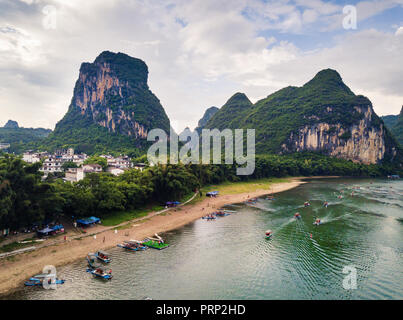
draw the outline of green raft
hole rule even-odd
[[[168,245],[170,244],[162,243],[157,242],[159,241],[151,240],[147,240],[142,243],[142,244],[148,247],[160,250],[164,249],[170,246]]]

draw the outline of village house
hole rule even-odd
[[[77,182],[83,179],[84,179],[85,175],[83,168],[70,168],[66,171],[65,176],[65,180],[71,182]]]
[[[97,173],[102,172],[102,166],[98,164],[86,164],[82,166],[84,173]]]

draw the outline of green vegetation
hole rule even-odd
[[[403,146],[403,106],[399,115],[391,115],[383,117],[382,118],[385,124],[388,128],[392,134],[394,136],[401,146]]]
[[[169,133],[170,127],[170,122],[159,100],[149,89],[147,84],[148,70],[147,66],[142,60],[134,58],[122,53],[114,53],[106,51],[99,55],[93,63],[83,63],[80,69],[80,74],[86,75],[86,79],[92,78],[96,81],[100,81],[100,77],[102,73],[101,67],[106,63],[110,65],[110,75],[118,80],[122,85],[118,87],[113,86],[105,92],[105,99],[101,100],[92,108],[87,108],[84,114],[76,102],[83,99],[84,90],[91,92],[95,90],[91,82],[83,82],[82,77],[78,79],[75,86],[73,99],[68,111],[62,120],[58,122],[54,131],[45,142],[40,145],[40,149],[49,150],[60,148],[74,147],[77,152],[83,152],[88,154],[115,153],[123,153],[135,157],[141,155],[139,149],[144,149],[148,145],[144,138],[139,138],[132,135],[135,123],[139,124],[147,131],[154,128],[160,128]],[[115,127],[112,126],[106,115],[107,109],[111,109]],[[124,119],[121,118],[124,112]]]
[[[402,174],[392,164],[374,165],[365,165],[312,153],[298,153],[284,156],[277,155],[257,156],[255,172],[250,176],[236,176],[236,165],[163,165],[146,168],[142,171],[134,169],[128,171],[117,177],[107,173],[89,174],[82,180],[76,183],[65,183],[60,178],[52,182],[41,182],[40,164],[28,165],[16,157],[7,155],[0,159],[0,229],[9,227],[13,230],[58,219],[63,215],[69,218],[87,217],[92,215],[101,217],[105,226],[116,225],[128,220],[144,216],[149,212],[162,209],[166,201],[185,201],[191,197],[197,189],[203,193],[217,188],[222,194],[228,194],[269,188],[272,183],[283,181],[281,178],[292,176],[315,176],[320,175],[363,176],[374,177],[397,173]]]
[[[20,154],[29,149],[33,149],[51,133],[51,130],[39,128],[35,129],[31,128],[0,128],[0,143],[9,143],[10,145],[9,152],[12,153]]]
[[[238,93],[231,98],[207,123],[206,128],[222,130],[226,128],[235,129],[239,128],[248,129],[255,129],[256,141],[256,154],[270,154],[282,152],[284,143],[291,151],[292,147],[288,140],[291,135],[298,136],[300,128],[320,123],[328,123],[333,131],[338,124],[346,131],[354,124],[358,123],[364,116],[358,109],[372,106],[370,101],[365,97],[353,93],[343,82],[339,74],[335,70],[328,69],[321,71],[310,81],[301,87],[286,87],[253,104],[249,100],[244,94]],[[386,146],[388,155],[392,154],[392,149],[396,144],[386,131]],[[380,127],[381,121],[374,113],[371,126]],[[347,132],[340,138],[345,139],[349,137]]]

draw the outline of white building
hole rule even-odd
[[[46,175],[51,172],[52,173],[58,172],[62,172],[63,171],[62,168],[63,162],[61,157],[49,157],[44,161],[43,166],[41,169],[45,174]]]
[[[85,175],[83,168],[70,168],[66,171],[65,176],[65,180],[68,181],[73,182],[77,182],[83,179],[84,179]]]
[[[102,172],[102,166],[98,164],[86,164],[82,166],[84,173],[97,173]]]
[[[111,167],[110,167],[107,168],[107,172],[108,172],[116,176],[118,176],[122,174],[127,170],[129,169],[125,168]]]
[[[23,157],[22,160],[28,163],[35,163],[41,161],[41,157],[39,153],[36,153],[28,151],[28,152],[23,153]]]

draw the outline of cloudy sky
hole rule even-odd
[[[53,128],[66,112],[71,99],[81,62],[92,62],[100,52],[107,50],[126,53],[145,61],[149,68],[149,86],[161,101],[176,131],[186,126],[195,127],[207,107],[214,106],[221,107],[234,92],[244,92],[254,102],[287,85],[302,85],[323,68],[335,68],[354,92],[365,95],[372,101],[376,112],[381,115],[398,113],[403,103],[403,0],[370,0],[366,1],[322,0],[116,0],[0,0],[0,126],[10,119],[17,120],[21,126]],[[354,29],[353,9],[346,5],[353,5],[357,15],[357,23]]]

